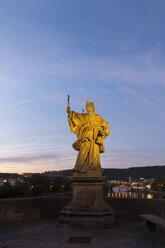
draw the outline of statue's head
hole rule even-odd
[[[86,109],[88,113],[92,113],[95,112],[95,107],[93,102],[86,102]]]

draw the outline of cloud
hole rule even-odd
[[[58,62],[54,57],[54,61],[48,62],[46,66],[41,65],[41,70],[45,73],[57,76],[73,78],[77,79],[77,78],[81,77],[81,81],[95,81],[95,83],[99,81],[110,84],[129,85],[150,86],[154,85],[158,86],[165,86],[165,79],[164,62],[162,62],[158,53],[157,56],[159,58],[155,58],[154,54],[151,50],[143,54],[133,54],[118,56],[114,58],[110,57],[105,59],[97,58],[92,58],[87,56],[76,58],[73,57],[68,60],[67,58],[62,58]],[[75,83],[78,85],[78,81]]]
[[[1,107],[1,109],[6,109],[14,107],[18,105],[20,105],[27,104],[38,100],[41,98],[30,98],[32,99],[28,99],[21,101],[17,101],[19,102],[14,103],[4,106]]]
[[[61,162],[70,160],[74,159],[75,154],[74,156],[73,150],[71,151],[69,151],[65,150],[65,156],[63,149],[58,149],[58,148],[51,152],[50,153],[50,149],[46,152],[39,152],[35,151],[35,153],[25,153],[20,155],[14,156],[7,155],[4,157],[0,157],[0,164],[13,163],[22,163],[29,164],[33,162],[37,162],[40,163],[44,162],[44,163],[52,160],[53,161],[57,161]]]
[[[128,103],[132,105],[135,104],[135,105],[140,107],[142,109],[146,111],[147,109],[147,112],[150,108],[151,109],[153,110],[154,106],[152,105],[155,105],[155,99],[153,100],[154,99],[150,97],[145,94],[146,95],[142,94],[144,93],[138,92],[137,88],[136,90],[132,88],[132,86],[129,87],[125,86],[127,87],[119,86],[121,87],[117,87],[117,90],[121,93],[127,96],[131,97],[131,101],[127,101],[127,98],[125,98],[127,102]],[[158,101],[157,102],[158,104]]]
[[[131,88],[125,87],[117,87],[118,88],[116,89],[122,93],[132,96],[136,96],[137,94],[137,92]]]
[[[35,154],[29,155],[20,156],[12,157],[3,157],[5,158],[1,157],[0,159],[0,163],[29,163],[38,161],[38,162],[49,160],[55,160],[60,158],[60,156],[54,153],[50,153],[46,154],[39,154],[33,155]]]
[[[13,48],[13,56],[0,63],[1,70],[0,81],[0,85],[8,83],[9,80],[11,85],[15,77],[16,79],[14,84],[18,84],[19,79],[23,83],[27,83],[28,78],[31,78],[31,81],[28,81],[29,84],[33,82],[32,76],[36,75],[38,77],[53,76],[57,76],[60,84],[60,77],[64,77],[70,80],[77,79],[75,80],[80,80],[82,85],[82,80],[90,82],[90,80],[106,82],[112,84],[120,83],[124,85],[127,84],[147,86],[150,85],[158,85],[165,86],[165,72],[164,70],[165,64],[162,58],[162,52],[158,46],[151,49],[148,49],[144,52],[136,52],[137,43],[134,40],[132,41],[125,41],[123,46],[126,47],[133,46],[134,48],[131,53],[121,53],[118,51],[115,56],[90,56],[87,54],[78,56],[59,42],[45,49],[42,48],[40,54],[33,50],[33,56],[25,50],[16,54]],[[121,47],[123,42],[118,41]],[[12,77],[8,79],[8,75],[12,75]],[[54,51],[55,47],[58,51]],[[78,81],[75,82],[78,86]],[[8,47],[6,49],[8,52]]]
[[[94,81],[95,83],[102,82],[109,84],[130,85],[149,86],[153,85],[165,87],[165,70],[164,72],[165,63],[162,59],[162,55],[164,51],[160,51],[159,46],[149,49],[144,52],[136,52],[137,45],[135,40],[131,41],[118,41],[119,46],[130,47],[134,46],[130,53],[120,53],[120,50],[113,56],[104,55],[100,56],[89,56],[87,53],[83,55],[78,56],[66,47],[60,42],[62,38],[53,45],[49,46],[44,49],[37,44],[37,47],[41,52],[32,51],[33,56],[24,49],[21,53],[13,48],[13,56],[2,62],[0,61],[1,74],[0,75],[0,85],[13,84],[14,80],[14,85],[25,84],[31,84],[36,83],[35,76],[38,78],[42,78],[52,76],[56,79],[58,77],[59,82],[55,81],[55,84],[60,83],[62,78],[69,79],[70,82],[76,82],[76,87],[82,85],[82,81],[87,82]],[[8,46],[5,50],[8,51]],[[10,79],[8,75],[11,75]]]
[[[57,91],[53,91],[50,93],[46,93],[42,95],[42,98],[48,101],[53,103],[62,105],[66,105],[67,95],[66,96],[63,92]]]
[[[10,172],[17,173],[29,171],[32,172],[39,172],[47,170],[55,170],[70,169],[74,167],[76,156],[72,153],[74,152],[69,152],[65,151],[65,157],[63,151],[55,151],[51,153],[50,152],[44,153],[28,154],[24,154],[16,156],[11,156],[1,157],[0,160],[0,172]]]
[[[56,91],[52,90],[54,91],[50,91],[52,92],[42,94],[42,99],[43,99],[54,104],[61,105],[66,107],[68,103],[67,101],[69,92]],[[74,105],[75,106],[79,106],[77,107],[81,108],[81,99],[86,99],[86,95],[87,97],[89,94],[89,90],[85,90],[84,88],[78,87],[76,89],[76,95],[72,95],[70,98],[70,106]],[[80,97],[81,95],[81,98]]]
[[[165,163],[164,157],[165,151],[165,149],[127,149],[113,148],[109,150],[101,157],[102,163],[102,167],[105,168],[127,168],[132,167],[147,166],[160,165],[164,165]]]
[[[62,151],[58,151],[43,153],[30,154],[26,154],[19,156],[8,156],[0,158],[0,172],[12,171],[12,173],[15,168],[14,172],[23,172],[28,171],[39,172],[47,170],[52,170],[73,169],[77,155],[77,153],[69,150],[64,152]],[[155,150],[153,149],[123,149],[113,148],[113,147],[109,150],[107,146],[106,153],[101,155],[101,160],[102,168],[123,168],[145,166],[164,165],[164,157],[165,149],[160,149]]]

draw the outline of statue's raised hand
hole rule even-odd
[[[67,113],[69,114],[70,113],[70,109],[69,105],[66,109]]]

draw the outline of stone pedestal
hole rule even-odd
[[[102,176],[96,177],[77,176],[69,177],[72,182],[73,188],[72,198],[70,202],[61,212],[62,214],[60,218],[60,222],[66,224],[74,226],[95,227],[102,227],[107,228],[112,226],[114,222],[114,215],[112,210],[108,204],[104,200],[103,198],[102,181],[106,178]]]

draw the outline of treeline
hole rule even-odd
[[[104,169],[103,175],[108,177],[109,178],[115,179],[118,180],[122,179],[123,180],[128,180],[130,176],[131,177],[134,179],[144,178],[148,179],[161,177],[165,178],[165,166],[150,166],[146,167],[133,167],[126,169]]]
[[[4,185],[0,187],[0,198],[20,197],[26,197],[41,196],[49,194],[65,192],[71,191],[71,183],[65,178],[60,177],[56,177],[51,180],[47,176],[39,174],[33,174],[31,178],[30,178],[24,182],[17,182],[14,186],[9,184],[8,182],[4,183]]]
[[[59,171],[47,171],[43,173],[42,174],[49,177],[49,178],[60,177],[64,177],[73,176],[73,174],[72,170],[61,170]]]
[[[145,167],[133,167],[126,169],[104,169],[103,172],[103,176],[105,176],[112,179],[119,180],[128,180],[130,176],[131,177],[134,179],[144,178],[149,179],[153,178],[164,177],[165,179],[165,166],[149,166]],[[72,176],[73,175],[72,170],[65,170],[61,171],[48,171],[43,174],[49,177],[59,176],[62,177]]]

